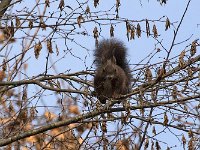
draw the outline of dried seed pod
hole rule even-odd
[[[154,35],[154,38],[157,38],[158,37],[158,33],[155,23],[153,26],[153,30],[152,31]]]
[[[168,117],[165,111],[164,115],[164,119],[163,124],[165,126],[167,126],[169,119],[168,121]]]
[[[90,13],[90,9],[88,5],[87,6],[85,11],[87,15],[88,14]]]
[[[183,146],[185,149],[186,139],[184,135],[183,135],[182,136],[182,140]]]
[[[178,91],[177,90],[177,86],[175,85],[173,86],[172,95],[173,99],[177,99]]]
[[[38,44],[36,44],[34,48],[35,58],[38,59],[40,52],[42,48],[42,45],[40,41],[39,40]]]
[[[29,24],[28,25],[31,30],[33,27],[33,21],[31,20],[29,20]]]
[[[46,25],[43,21],[39,23],[41,24],[39,26],[44,30],[46,30]]]
[[[111,23],[110,32],[110,37],[114,37],[114,28],[112,24]]]
[[[145,80],[149,82],[148,83],[152,81],[152,76],[153,78],[151,70],[148,68],[146,68],[145,75]]]
[[[146,32],[148,38],[150,34],[150,28],[148,20],[146,18]]]
[[[131,29],[131,33],[130,40],[133,39],[135,39],[135,27],[132,27]]]
[[[63,10],[65,5],[64,0],[60,0],[59,7],[58,8],[62,11]]]
[[[98,30],[96,26],[93,31],[93,35],[96,40],[99,36]]]
[[[47,7],[50,7],[50,3],[49,0],[45,0],[45,3]]]
[[[149,145],[149,138],[147,137],[145,141],[144,149],[147,149]]]
[[[137,25],[136,33],[139,39],[140,36],[141,38],[141,28],[139,22]]]
[[[191,129],[190,129],[188,133],[189,138],[192,138],[193,137],[193,133]]]
[[[49,53],[53,53],[52,46],[52,44],[51,39],[47,39],[47,48],[49,52]]]
[[[192,138],[191,138],[188,143],[188,150],[195,150],[193,141],[195,140]]]
[[[197,47],[196,42],[197,41],[193,41],[191,45],[190,53],[192,57],[193,56],[195,55],[197,50],[196,49],[196,45]]]
[[[156,141],[155,147],[156,145],[156,150],[161,150],[161,148],[158,141]]]
[[[77,19],[77,22],[79,26],[79,29],[81,27],[81,23],[85,20],[84,19],[81,14]]]
[[[6,71],[7,67],[7,63],[5,59],[3,59],[2,66],[2,70],[5,71]]]
[[[94,7],[96,8],[99,3],[99,0],[94,0]]]
[[[128,42],[129,40],[129,34],[131,30],[131,26],[129,22],[127,20],[126,23],[127,36]]]
[[[180,55],[179,58],[179,67],[181,67],[181,68],[185,66],[184,55],[185,57],[185,50],[183,50]]]
[[[17,16],[16,19],[15,25],[18,29],[20,27],[21,23],[19,18]]]
[[[165,24],[165,30],[168,30],[170,27],[170,21],[168,17],[167,18]]]
[[[102,122],[102,128],[101,126],[102,131],[106,133],[107,131],[107,126],[105,121]]]

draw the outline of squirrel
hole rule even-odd
[[[115,39],[109,39],[105,40],[102,40],[98,45],[95,50],[94,54],[95,60],[94,62],[96,66],[96,72],[94,78],[94,89],[97,97],[101,103],[105,104],[107,99],[112,98],[117,98],[121,96],[119,95],[124,95],[130,92],[131,76],[131,74],[129,66],[126,58],[127,56],[127,50],[123,43],[122,42]]]

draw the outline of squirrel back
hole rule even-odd
[[[127,51],[126,47],[123,44],[123,43],[115,39],[111,39],[109,40],[104,40],[100,42],[98,46],[95,50],[94,57],[95,55],[95,62],[97,69],[96,68],[96,73],[94,79],[94,88],[98,98],[99,99],[101,103],[106,103],[107,98],[116,98],[120,96],[120,95],[124,95],[128,93],[130,90],[131,75],[130,71],[129,66],[126,59]]]

